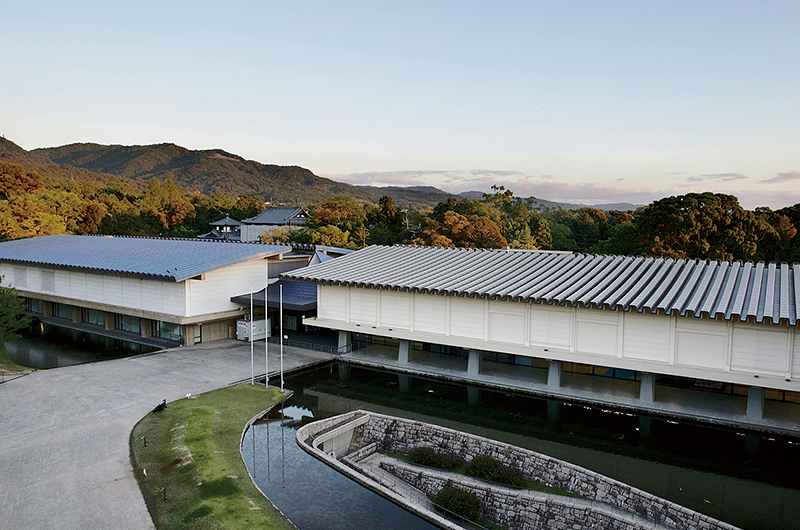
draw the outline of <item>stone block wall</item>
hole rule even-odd
[[[370,422],[358,428],[350,447],[350,452],[375,442],[381,452],[407,453],[411,448],[424,446],[431,447],[440,452],[454,452],[468,461],[480,454],[491,456],[504,464],[521,470],[527,478],[547,485],[565,490],[589,500],[594,501],[650,521],[655,524],[678,528],[715,528],[729,530],[735,527],[584,468],[539,453],[485,438],[425,423],[377,414],[369,412]]]

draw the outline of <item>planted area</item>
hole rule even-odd
[[[456,454],[451,452],[445,453],[440,453],[429,447],[419,447],[409,450],[408,457],[411,462],[444,470],[453,470],[465,465],[466,461]]]
[[[465,474],[483,480],[504,484],[515,487],[522,488],[527,487],[527,481],[521,470],[506,466],[499,461],[491,457],[484,455],[477,455],[468,463],[465,470]]]
[[[165,410],[148,414],[133,429],[130,439],[131,461],[144,498],[156,529],[291,529],[295,528],[254,485],[241,458],[239,445],[242,431],[250,419],[280,402],[283,396],[277,389],[248,385],[236,385],[168,404]]]
[[[443,487],[436,496],[433,496],[432,501],[442,507],[454,513],[471,521],[478,521],[480,513],[480,502],[477,496],[473,493],[469,492],[453,487]]]

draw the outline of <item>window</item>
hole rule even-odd
[[[297,316],[291,315],[283,315],[283,328],[286,330],[290,330],[297,331]]]
[[[72,306],[64,304],[58,303],[54,303],[54,316],[63,319],[72,320],[73,316],[72,310]]]
[[[55,292],[55,272],[53,271],[41,270],[41,277],[42,291],[51,292]]]
[[[105,313],[102,311],[84,308],[82,310],[82,321],[86,323],[105,327]]]
[[[181,325],[168,322],[159,321],[155,322],[156,326],[155,333],[157,337],[164,339],[178,341],[181,339]]]
[[[140,322],[140,318],[126,315],[121,315],[117,314],[115,320],[115,325],[116,329],[130,332],[139,334],[141,331]]]
[[[14,267],[14,287],[19,288],[27,288],[27,270],[23,267]]]
[[[42,304],[40,300],[36,299],[26,298],[26,309],[31,312],[39,314],[43,313]]]

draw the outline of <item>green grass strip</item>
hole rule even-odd
[[[0,342],[0,371],[5,375],[15,375],[29,373],[35,371],[34,369],[17,364],[11,360],[3,342]]]
[[[164,411],[148,414],[133,429],[130,439],[131,460],[142,493],[157,530],[178,529],[292,529],[296,528],[257,489],[250,478],[240,453],[240,437],[246,423],[256,415],[280,402],[283,397],[277,389],[253,385],[237,385],[168,404]]]

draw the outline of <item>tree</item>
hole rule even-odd
[[[756,252],[758,223],[753,212],[742,209],[736,196],[706,192],[688,194],[659,200],[637,211],[634,220],[636,235],[644,253],[650,255],[679,258],[705,258],[719,260],[750,259]]]
[[[0,162],[0,197],[8,197],[9,193],[13,191],[19,191],[32,192],[42,187],[42,177],[35,171],[27,171],[23,165],[3,162]]]
[[[20,337],[18,331],[28,326],[31,321],[31,317],[23,313],[25,306],[23,299],[18,296],[14,288],[6,286],[0,286],[0,343],[8,341],[18,340]],[[4,277],[0,277],[1,284]]]
[[[439,222],[433,219],[428,220],[427,228],[420,237],[413,241],[414,244],[422,244],[434,246],[451,246],[473,248],[499,248],[508,245],[507,241],[502,235],[496,223],[489,218],[476,215],[464,216],[454,211],[447,211],[444,215],[444,222]]]

